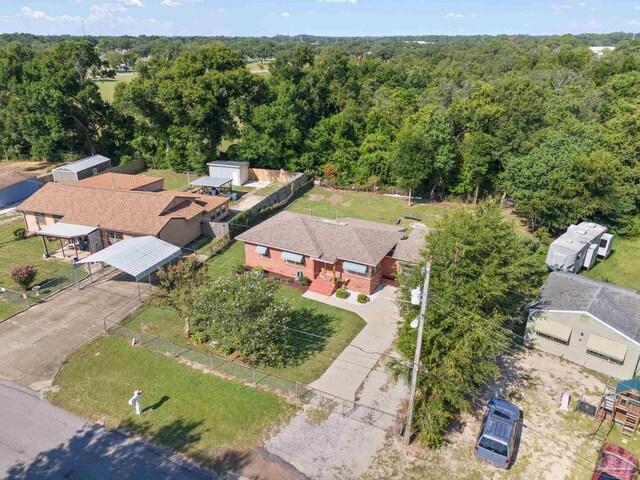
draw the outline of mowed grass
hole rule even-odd
[[[46,259],[42,257],[44,251],[41,236],[36,236],[21,240],[16,240],[13,231],[24,226],[24,222],[18,219],[9,223],[0,226],[0,286],[12,289],[19,290],[20,286],[12,280],[9,272],[12,267],[24,264],[31,264],[38,268],[38,274],[36,278],[35,285],[41,284],[61,276],[67,279],[74,277],[72,263],[53,258]],[[58,241],[49,243],[50,251],[60,247]]]
[[[100,338],[78,350],[67,359],[54,380],[54,389],[47,395],[50,402],[94,422],[101,421],[109,428],[121,427],[134,432],[205,462],[212,453],[208,450],[220,447],[250,447],[261,441],[270,428],[285,421],[296,409],[277,395],[208,374],[180,363],[173,358],[139,347],[133,347],[126,341],[116,337],[108,336]],[[143,414],[139,417],[127,403],[135,388],[142,388],[144,393],[141,399]]]
[[[135,74],[117,74],[115,79],[106,79],[93,81],[98,87],[100,94],[105,102],[112,103],[114,99],[115,88],[118,83],[123,82],[130,82],[135,78]]]
[[[636,290],[640,290],[640,241],[623,239],[617,237],[614,239],[613,252],[606,260],[598,260],[595,266],[590,271],[583,271],[584,275],[595,279],[602,280],[627,287]]]
[[[409,208],[406,199],[385,196],[368,192],[342,191],[315,187],[291,203],[286,209],[293,212],[307,214],[311,211],[312,215],[327,218],[336,218],[336,210],[339,217],[352,217],[385,223],[393,223],[404,216],[410,216],[419,218],[420,222],[428,226],[434,226],[439,219],[457,204],[447,203],[415,203]],[[402,220],[401,225],[406,226],[415,220]]]
[[[140,173],[142,175],[164,178],[164,190],[176,190],[181,191],[187,189],[189,185],[187,175],[183,173],[179,173],[169,169],[149,169]],[[196,175],[191,175],[189,180],[195,180]]]
[[[283,284],[277,294],[290,302],[293,310],[293,328],[313,334],[307,335],[291,331],[291,340],[298,348],[297,357],[293,363],[281,368],[258,367],[263,371],[302,383],[309,383],[319,378],[366,324],[362,318],[352,312],[304,298],[295,288]],[[148,303],[122,322],[130,328],[171,340],[177,343],[199,351],[221,355],[221,353],[206,345],[196,345],[182,337],[183,324],[175,311],[157,306],[152,303]],[[233,266],[244,263],[244,245],[240,242],[234,242],[225,252],[209,260],[207,266],[207,274],[214,279],[230,275]],[[320,335],[326,339],[319,339],[313,335]]]

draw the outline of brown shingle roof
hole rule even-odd
[[[165,195],[154,192],[112,190],[86,187],[75,184],[48,183],[19,206],[19,211],[61,215],[64,222],[99,227],[106,229],[139,234],[157,235],[171,218],[190,218],[206,210],[192,200],[175,195]]]
[[[274,216],[236,237],[240,240],[254,244],[262,245],[301,254],[333,263],[339,259],[375,266],[387,255],[402,237],[402,227],[352,218],[346,218],[336,221],[284,211]]]
[[[392,255],[393,258],[410,262],[419,262],[422,258],[420,253],[425,243],[425,238],[431,229],[425,228],[414,228],[407,237],[399,241],[396,246]]]
[[[101,174],[83,179],[78,181],[78,185],[89,187],[122,190],[135,190],[148,186],[157,182],[160,190],[162,187],[163,178],[140,175],[133,175],[110,172],[106,172]]]

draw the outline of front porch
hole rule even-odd
[[[50,257],[66,259],[70,258],[76,261],[86,257],[102,249],[103,245],[101,235],[99,229],[95,227],[57,222],[38,231],[38,235],[42,238],[43,248],[43,257],[47,258]]]

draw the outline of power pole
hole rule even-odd
[[[411,429],[415,398],[420,360],[425,317],[428,298],[429,285],[431,266],[432,261],[430,257],[427,262],[425,275],[424,286],[421,303],[420,313],[418,319],[418,332],[414,359],[412,373],[409,408],[407,418],[407,423],[405,427],[404,438],[405,445],[409,445],[411,440],[412,429]]]

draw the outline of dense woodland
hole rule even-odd
[[[310,37],[238,38],[189,38],[133,37],[80,39],[9,34],[0,37],[0,140],[5,158],[61,160],[97,151],[123,162],[141,156],[152,167],[202,171],[205,162],[221,155],[218,149],[222,141],[235,142],[223,155],[259,166],[310,172],[338,185],[376,188],[397,187],[432,200],[458,198],[471,203],[490,196],[511,201],[533,229],[544,227],[554,232],[585,218],[601,221],[621,234],[639,234],[638,199],[640,43],[623,34],[548,37],[424,37],[336,39]],[[114,105],[104,103],[91,79],[108,68],[107,55],[115,53],[136,64],[137,79],[117,86]],[[252,75],[245,67],[247,59],[273,58],[269,75]],[[587,45],[616,45],[616,50],[597,58]]]

